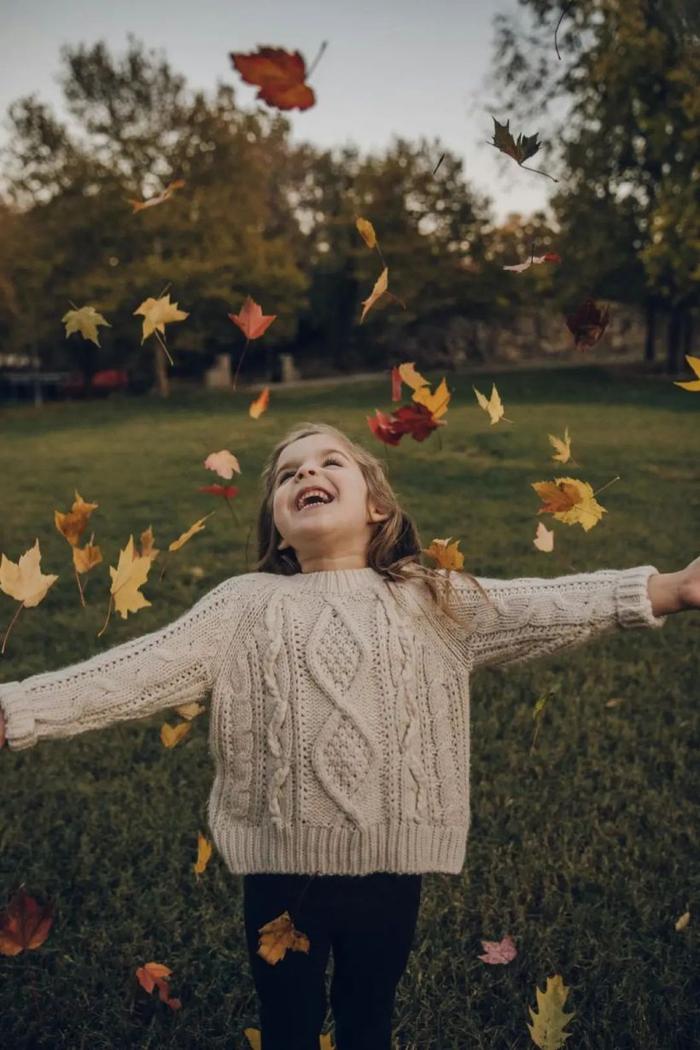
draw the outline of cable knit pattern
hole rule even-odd
[[[126,720],[142,718],[187,702],[211,699],[209,737],[215,776],[208,802],[208,819],[213,842],[231,873],[280,872],[319,874],[366,874],[373,871],[458,873],[463,866],[470,819],[470,673],[478,667],[507,665],[560,651],[616,629],[662,626],[667,617],[653,617],[646,584],[653,565],[556,577],[501,580],[478,577],[488,600],[461,574],[451,573],[454,620],[441,614],[421,582],[390,583],[370,568],[282,576],[253,572],[223,581],[171,624],[66,668],[0,684],[0,697],[9,748],[20,751],[42,740],[61,739]]]

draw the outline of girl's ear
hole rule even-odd
[[[388,513],[382,513],[377,509],[375,504],[369,503],[368,510],[370,517],[370,523],[376,523],[387,520],[391,515]]]
[[[278,550],[282,550],[289,547],[289,545],[287,541],[282,538],[277,548]]]

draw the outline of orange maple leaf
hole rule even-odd
[[[308,937],[295,929],[289,912],[285,911],[281,915],[262,926],[257,930],[261,935],[257,952],[269,965],[276,965],[285,955],[287,950],[309,952],[310,944]]]
[[[53,906],[49,903],[42,906],[32,897],[27,894],[22,885],[18,891],[11,899],[6,909],[0,916],[0,954],[7,956],[14,956],[27,949],[35,949],[41,946],[45,941],[53,921]]]
[[[229,317],[243,332],[247,339],[252,340],[261,337],[278,315],[263,315],[261,306],[248,295],[245,300],[239,314],[229,313]]]
[[[239,72],[245,82],[259,87],[257,98],[281,110],[299,109],[304,111],[315,104],[315,93],[305,82],[306,74],[305,60],[299,51],[288,52],[280,48],[261,46],[256,52],[249,54],[231,52],[229,56],[235,69]]]
[[[252,402],[249,407],[249,414],[251,418],[258,419],[262,413],[266,411],[268,407],[270,395],[269,387],[265,387],[257,399]]]

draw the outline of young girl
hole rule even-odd
[[[0,685],[0,734],[15,751],[153,713],[212,695],[209,741],[216,773],[207,809],[211,836],[230,872],[243,874],[245,935],[259,1005],[263,1050],[317,1050],[327,1011],[325,973],[331,947],[335,959],[330,993],[337,1050],[390,1050],[393,1001],[412,946],[424,872],[461,873],[469,825],[469,678],[473,668],[521,661],[576,645],[612,629],[663,626],[667,614],[700,606],[700,557],[678,573],[660,574],[650,565],[541,579],[495,580],[420,566],[421,541],[413,521],[401,510],[378,459],[333,426],[309,423],[294,429],[275,447],[263,472],[264,493],[258,519],[259,559],[254,572],[227,578],[170,625],[71,666]],[[258,954],[261,927],[286,912],[310,942],[309,953],[290,950],[273,966]]]

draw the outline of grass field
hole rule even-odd
[[[700,962],[698,950],[698,612],[670,617],[662,631],[627,630],[517,668],[479,671],[472,686],[472,822],[465,865],[461,875],[426,874],[414,951],[397,993],[394,1046],[403,1050],[518,1050],[532,1046],[526,1025],[548,975],[560,974],[569,988],[570,1050],[687,1050],[700,1043]],[[242,918],[242,884],[215,854],[198,884],[192,869],[198,830],[204,831],[212,766],[207,750],[208,713],[197,721],[186,744],[166,751],[158,737],[164,714],[18,752],[0,751],[0,907],[23,882],[31,895],[55,902],[55,922],[43,947],[0,959],[0,1047],[57,1050],[111,1050],[124,1047],[246,1050],[243,1028],[258,1025],[254,988],[247,967]],[[178,394],[169,403],[150,398],[0,408],[1,550],[14,561],[39,537],[43,571],[61,574],[41,606],[20,614],[0,663],[0,682],[64,666],[168,623],[220,580],[253,569],[259,471],[270,448],[289,425],[306,420],[330,421],[384,456],[364,421],[376,408],[391,409],[389,383],[272,392],[269,411],[256,421],[247,416],[251,395]],[[662,572],[675,571],[698,555],[700,398],[668,383],[591,369],[499,375],[508,422],[492,427],[475,402],[470,375],[449,375],[452,401],[441,436],[385,449],[392,483],[427,547],[433,537],[460,537],[466,571],[491,577],[542,576],[652,563]],[[153,605],[124,621],[116,615],[99,639],[107,608],[108,570],[127,541],[152,525],[160,549],[215,506],[207,525],[143,588]],[[572,472],[597,488],[621,475],[599,498],[609,512],[590,533],[554,522],[557,550],[549,556],[532,547],[538,502],[529,482]],[[53,509],[69,510],[75,489],[101,507],[91,518],[106,561],[94,571],[81,609],[66,542],[53,527]],[[237,527],[227,509],[195,489],[218,479],[201,465],[208,452],[227,447],[242,465]],[[133,971],[151,959],[172,967],[171,993],[184,1002],[174,1012],[138,987]],[[482,939],[498,940],[507,932],[514,938],[519,955],[505,967],[479,962]],[[569,425],[579,470],[556,469],[547,437]],[[532,706],[543,689],[554,690],[532,751]],[[15,613],[15,602],[0,594],[0,634]],[[673,924],[690,909],[690,926],[677,932]],[[488,395],[491,385],[480,376],[475,385]]]

